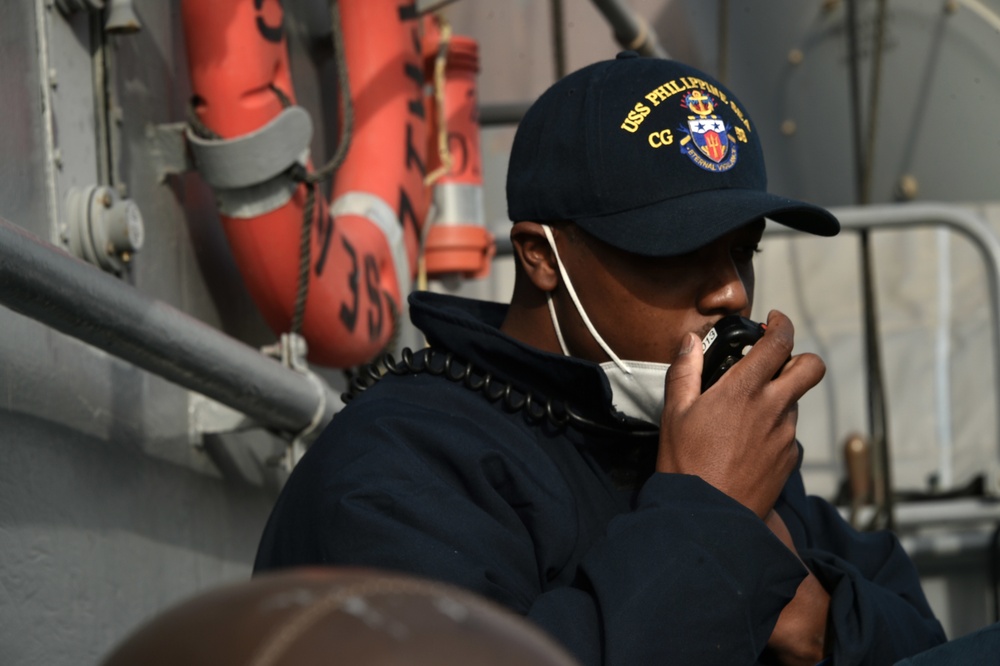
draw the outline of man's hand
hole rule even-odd
[[[773,310],[768,319],[766,332],[749,353],[704,394],[700,392],[703,358],[699,339],[693,333],[688,335],[680,353],[667,373],[665,403],[661,424],[657,471],[696,475],[749,508],[762,518],[768,515],[786,481],[797,465],[799,452],[795,439],[798,400],[822,379],[826,367],[817,356],[809,353],[789,358],[793,347],[794,330],[789,318]]]
[[[798,587],[795,597],[786,605],[781,614],[768,642],[768,648],[764,656],[768,661],[786,666],[813,666],[822,660],[826,651],[826,632],[830,598],[827,592],[811,571]],[[790,534],[783,520],[775,511],[771,511],[765,520],[766,524],[791,551],[798,555]]]

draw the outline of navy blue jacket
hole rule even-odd
[[[431,294],[411,296],[411,316],[436,351],[410,363],[421,371],[387,375],[348,404],[304,456],[285,485],[264,532],[255,564],[255,571],[309,564],[353,565],[388,569],[462,585],[531,618],[564,644],[584,664],[757,664],[779,614],[807,572],[800,562],[753,512],[695,476],[653,473],[657,437],[631,433],[628,420],[610,408],[610,390],[602,371],[594,363],[541,352],[503,335],[498,329],[507,306]],[[794,473],[775,507],[789,528],[801,557],[830,592],[834,664],[886,664],[941,643],[945,636],[927,604],[912,563],[891,533],[860,533],[850,528],[828,502],[806,495],[799,472]],[[565,405],[583,419],[561,426]]]

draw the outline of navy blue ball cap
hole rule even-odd
[[[834,236],[841,227],[833,215],[821,207],[768,193],[764,160],[758,131],[741,102],[724,85],[697,69],[675,61],[641,57],[633,52],[623,52],[615,59],[591,64],[554,83],[529,109],[519,125],[513,143],[507,178],[508,215],[512,221],[556,222],[571,221],[598,239],[628,252],[648,256],[673,256],[690,252],[735,229],[763,217],[796,229],[824,236]]]

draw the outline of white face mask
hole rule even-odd
[[[582,320],[594,339],[613,361],[599,364],[608,378],[612,392],[612,404],[618,411],[658,427],[665,400],[665,377],[670,365],[662,363],[625,360],[620,359],[597,332],[582,306],[560,257],[549,226],[542,225],[546,237],[554,253],[563,282]],[[561,349],[566,356],[570,355],[564,341],[550,292],[546,292],[547,302],[553,324]]]

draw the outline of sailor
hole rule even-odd
[[[835,235],[840,224],[823,208],[768,193],[759,130],[739,98],[712,77],[682,63],[625,54],[583,68],[555,83],[532,106],[518,127],[509,162],[507,196],[517,273],[509,305],[420,292],[409,299],[412,320],[425,334],[430,346],[393,361],[380,380],[372,376],[299,463],[284,488],[260,541],[256,571],[310,564],[376,567],[454,583],[503,604],[539,624],[585,664],[815,664],[830,656],[834,664],[889,664],[944,641],[911,562],[891,532],[856,533],[829,503],[806,494],[799,468],[803,450],[796,438],[797,402],[826,372],[819,356],[793,353],[794,324],[780,311],[767,313],[765,334],[746,356],[703,393],[703,338],[724,315],[752,315],[755,255],[767,219],[814,235]]]

